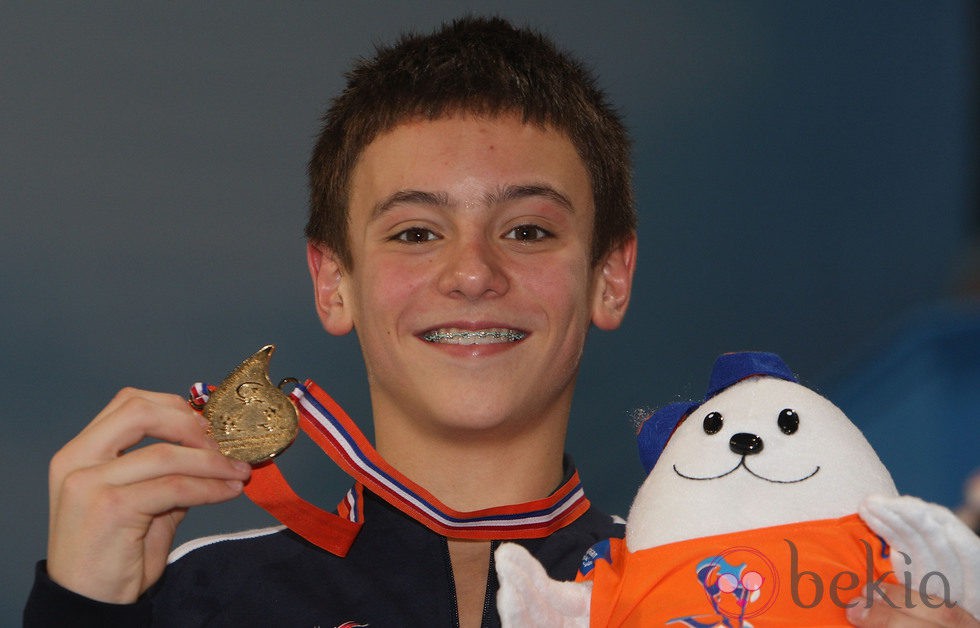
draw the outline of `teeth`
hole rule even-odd
[[[527,333],[511,329],[494,328],[490,329],[478,330],[441,329],[428,332],[421,337],[427,342],[462,345],[480,345],[509,342],[516,342],[524,338]]]

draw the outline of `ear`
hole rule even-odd
[[[350,303],[345,303],[344,294],[346,288],[345,271],[336,254],[324,244],[310,241],[307,244],[307,256],[309,269],[312,279],[317,313],[325,330],[332,335],[343,335],[349,333],[353,327]]]
[[[595,326],[604,330],[612,330],[618,328],[625,315],[631,293],[631,288],[636,262],[637,245],[636,234],[633,233],[609,252],[597,266],[593,296],[592,313],[592,321]]]

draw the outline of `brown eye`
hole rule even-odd
[[[779,415],[777,423],[781,431],[785,434],[790,435],[796,432],[799,426],[799,416],[793,409],[783,409]]]
[[[711,412],[703,419],[703,428],[705,433],[711,435],[720,431],[723,424],[723,419],[721,414],[717,412]]]
[[[504,235],[504,239],[511,239],[526,242],[531,242],[541,240],[552,236],[552,233],[536,225],[530,224],[516,226]]]
[[[411,227],[400,232],[394,235],[391,239],[414,244],[419,244],[438,239],[437,235],[428,229],[421,227]]]

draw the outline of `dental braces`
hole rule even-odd
[[[487,338],[511,341],[517,341],[523,339],[526,335],[525,333],[513,330],[491,330],[469,331],[444,332],[429,332],[424,335],[423,339],[429,342],[435,342],[458,339],[478,338],[482,339]]]

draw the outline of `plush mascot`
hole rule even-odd
[[[553,582],[533,557],[516,544],[503,544],[494,556],[499,579],[498,606],[504,626],[646,626],[735,627],[847,625],[844,606],[858,596],[868,596],[884,581],[898,582],[932,596],[930,604],[957,603],[980,618],[980,539],[948,510],[912,497],[898,496],[891,477],[859,430],[829,401],[802,385],[779,357],[768,353],[723,354],[715,364],[704,401],[672,404],[652,414],[637,433],[642,460],[648,472],[629,513],[625,538],[602,542],[588,551],[576,582]]]

